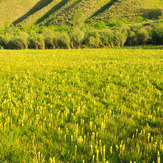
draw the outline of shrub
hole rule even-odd
[[[26,47],[26,46],[23,41],[22,41],[20,37],[12,37],[8,43],[7,46],[8,49],[25,49]]]
[[[161,15],[157,18],[162,19],[163,19],[163,8],[161,11]]]
[[[78,29],[80,28],[76,28],[74,29],[69,33],[71,41],[71,45],[72,49],[73,47],[77,48],[81,47],[84,37],[84,33],[83,30]]]
[[[0,36],[0,47],[3,48],[1,47],[5,48],[5,44],[4,37],[2,36]]]
[[[28,39],[29,35],[25,32],[20,31],[18,34],[18,37],[20,41],[21,41],[23,46],[22,47],[23,49],[27,49],[28,47]]]
[[[0,45],[0,50],[4,49],[4,47]]]
[[[103,46],[112,47],[114,47],[114,35],[112,30],[110,29],[106,29],[104,30],[103,30],[99,32],[100,36],[100,39]]]
[[[12,39],[13,35],[13,34],[6,33],[1,36],[0,37],[0,44],[3,48],[4,46],[4,49],[9,49],[9,48],[8,44],[11,39]]]
[[[126,43],[126,45],[139,45],[143,44],[143,45],[148,42],[149,36],[148,32],[145,28],[136,26],[132,27],[128,30],[128,35]]]
[[[58,45],[59,48],[69,49],[70,47],[70,38],[68,34],[69,33],[63,32],[58,33],[60,32],[56,32],[55,35],[54,39],[53,37],[53,42],[57,45]]]
[[[53,40],[54,36],[54,32],[52,30],[45,28],[47,29],[44,29],[42,33],[44,37],[45,47],[47,49],[54,49],[55,47]]]
[[[141,29],[137,31],[137,36],[138,44],[143,45],[144,45],[148,42],[149,36],[148,32],[145,28],[141,28]]]
[[[58,31],[61,32],[67,32],[68,31],[68,27],[64,25],[63,25],[59,27],[58,26]]]
[[[117,20],[110,20],[107,24],[107,26],[112,27],[121,27],[124,23],[124,22]]]
[[[127,39],[127,34],[126,30],[122,29],[118,29],[120,30],[115,30],[114,33],[114,45],[119,47],[122,46],[123,47]]]
[[[99,31],[97,30],[95,30],[91,28],[89,29],[85,32],[85,37],[83,42],[86,46],[91,47],[99,48],[102,44],[100,38]]]
[[[96,22],[91,25],[97,29],[102,29],[106,27],[105,23],[102,21],[98,21],[100,22]]]
[[[34,31],[30,31],[28,39],[29,43],[29,48],[36,49],[44,49],[45,48],[45,44],[43,35],[41,34],[39,34]]]
[[[136,22],[141,22],[145,19],[141,16],[138,16],[133,20]]]
[[[154,44],[161,45],[163,45],[163,23],[160,23],[153,25],[152,30],[150,32],[151,39],[150,42]]]

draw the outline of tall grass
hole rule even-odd
[[[26,163],[55,163],[65,163],[69,162],[78,163],[112,163],[142,163],[161,163],[163,154],[162,115],[162,91],[163,87],[162,82],[162,49],[144,49],[139,47],[134,49],[130,48],[106,49],[58,50],[15,50],[4,50],[0,51],[0,162],[19,163],[21,162]]]

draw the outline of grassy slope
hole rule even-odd
[[[61,9],[56,12],[55,12],[47,19],[42,23],[48,24],[46,25],[58,23],[58,21],[62,23],[62,22],[71,20],[74,14],[76,14],[77,11],[82,11],[83,15],[84,20],[85,19],[89,17],[102,7],[107,4],[111,0],[99,0],[101,1],[93,0],[82,0],[84,1],[78,0],[69,0],[68,3],[63,6],[62,7]]]
[[[116,2],[112,5],[112,6],[103,12],[99,13],[100,14],[95,17],[96,20],[106,20],[110,18],[114,19],[117,18],[125,17],[128,18],[132,18],[136,16],[145,16],[145,18],[150,11],[151,13],[153,9],[163,9],[163,2],[160,0],[136,0],[138,1],[130,0],[120,0]]]
[[[10,24],[14,21],[20,17],[25,13],[29,11],[38,1],[39,3],[39,0],[18,0],[20,1],[16,0],[1,0],[0,3],[0,27],[4,27],[4,25],[8,25]]]
[[[33,14],[29,16],[21,22],[19,23],[23,26],[27,26],[28,24],[32,24],[33,22],[33,24],[39,20],[39,19],[45,15],[47,14],[45,13],[49,13],[50,14],[52,10],[53,10],[55,6],[59,6],[57,5],[63,0],[57,0],[53,1],[46,6],[41,9],[37,11]]]
[[[160,0],[137,0],[139,1],[131,0],[94,0],[39,0],[0,0],[0,27],[2,27],[6,24],[11,24],[13,21],[16,24],[20,24],[24,26],[36,23],[37,24],[49,25],[54,24],[58,24],[58,22],[63,23],[63,22],[71,20],[74,14],[79,10],[83,12],[84,19],[93,18],[93,20],[108,20],[109,18],[132,17],[136,15],[140,15],[148,10],[153,9],[163,8],[163,2]]]

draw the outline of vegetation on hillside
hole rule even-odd
[[[136,19],[141,16],[144,19],[158,19],[161,14],[161,12],[163,9],[163,2],[162,2],[159,0],[138,0],[113,0],[114,3],[113,3],[104,10],[100,11],[96,16],[91,18],[94,18],[94,21],[101,20],[107,21],[111,19],[123,19],[125,22],[126,18],[128,21],[132,21]]]
[[[132,0],[74,0],[22,0],[16,1],[18,0],[0,0],[0,26],[1,28],[7,25],[13,24],[19,26],[30,26],[34,24],[39,26],[42,25],[46,26],[55,25],[62,25],[64,24],[71,25],[74,15],[79,12],[82,12],[82,16],[84,21],[88,23],[92,22],[101,21],[107,22],[113,20],[118,20],[123,19],[125,22],[129,21],[133,21],[142,18],[142,20],[155,19],[159,19],[160,16],[163,9],[163,5],[162,0],[136,0],[138,1]]]

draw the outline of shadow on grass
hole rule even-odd
[[[52,14],[59,10],[60,8],[66,4],[69,0],[63,0],[56,5],[44,15],[39,19],[37,20],[35,24],[36,24],[36,25],[40,23],[47,18]]]
[[[91,18],[98,15],[108,9],[116,2],[118,1],[116,0],[111,0],[111,1],[102,7],[97,11],[89,18]]]
[[[141,45],[139,46],[125,46],[122,48],[127,49],[146,49],[144,50],[158,49],[163,50],[163,45]]]
[[[12,24],[15,25],[21,22],[25,19],[33,14],[46,6],[52,2],[54,0],[40,0],[36,5],[25,14],[21,17],[14,21]]]
[[[161,9],[141,9],[137,12],[139,13],[143,13],[143,17],[149,19],[157,19],[161,16],[162,12]]]

